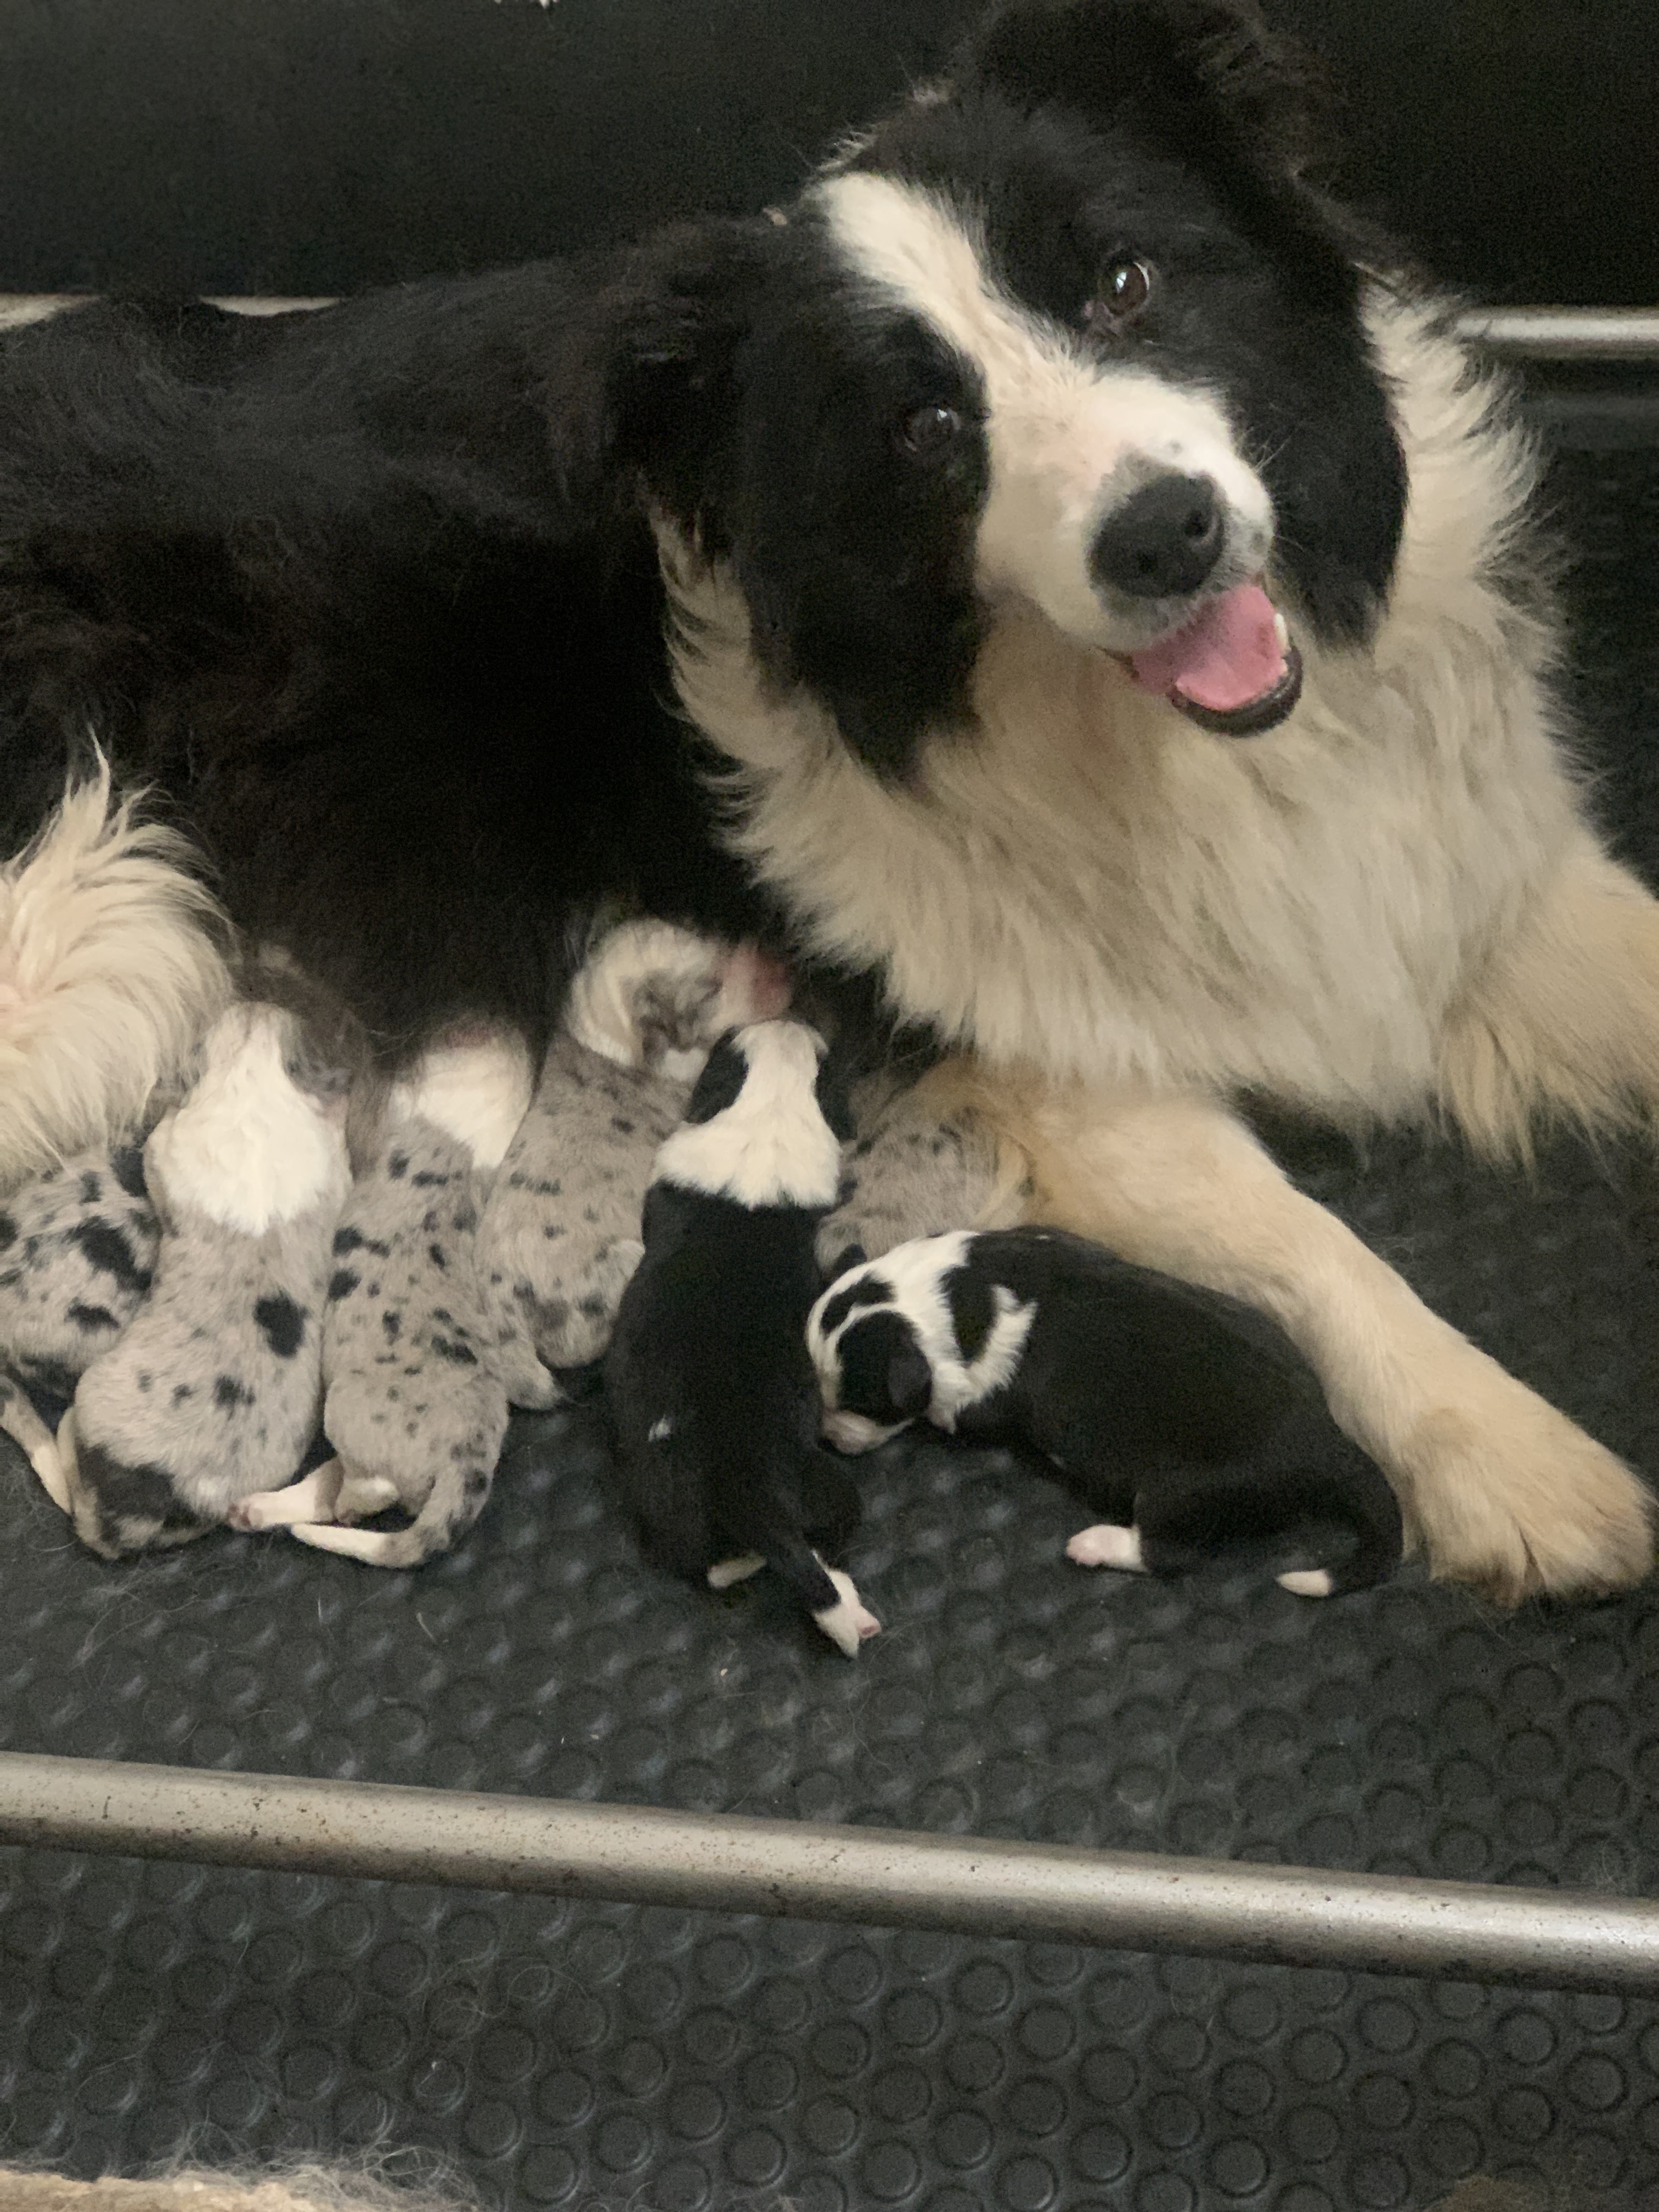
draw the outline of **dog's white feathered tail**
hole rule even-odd
[[[231,993],[229,973],[216,941],[214,901],[192,869],[191,847],[178,832],[136,818],[133,799],[115,796],[107,763],[100,757],[94,774],[69,786],[62,803],[23,853],[0,866],[0,1193],[75,1151],[119,1140],[136,1127],[155,1089],[179,1079],[204,1030]]]

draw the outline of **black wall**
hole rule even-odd
[[[132,287],[308,294],[550,252],[699,208],[751,208],[786,191],[829,136],[943,60],[972,0],[0,0],[0,290]],[[1487,298],[1659,304],[1659,0],[1267,0],[1322,52],[1345,95],[1356,149],[1346,181],[1452,277]]]

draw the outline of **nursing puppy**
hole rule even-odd
[[[710,1046],[727,1029],[783,1012],[789,993],[782,969],[757,953],[659,921],[646,920],[620,923],[597,943],[574,981],[562,1026],[550,1045],[533,1098],[494,1181],[478,1235],[478,1270],[486,1335],[514,1405],[540,1408],[557,1402],[563,1393],[550,1370],[580,1368],[599,1358],[609,1340],[618,1302],[641,1255],[640,1213],[656,1151],[678,1123]]]
[[[349,1183],[343,1094],[301,1087],[295,1071],[311,1073],[295,1018],[269,1005],[239,1005],[219,1018],[203,1046],[201,1075],[185,1102],[161,1121],[143,1150],[144,1180],[161,1230],[151,1295],[117,1343],[83,1373],[58,1437],[73,1522],[82,1540],[106,1557],[185,1540],[223,1522],[240,1498],[285,1482],[297,1471],[314,1433],[320,1389],[320,1327],[332,1234]]]
[[[1337,1523],[1352,1530],[1352,1549],[1335,1565],[1277,1577],[1293,1593],[1316,1598],[1370,1585],[1398,1566],[1403,1545],[1400,1509],[1382,1474],[1333,1421],[1312,1370],[1273,1323],[1234,1300],[1152,1273],[1063,1231],[1032,1228],[922,1239],[844,1275],[815,1305],[807,1337],[823,1394],[826,1433],[845,1449],[865,1450],[919,1415],[963,1437],[1032,1448],[1103,1521],[1072,1538],[1066,1554],[1079,1564],[1172,1575],[1219,1558],[1268,1551],[1307,1525]]]
[[[393,1089],[381,1151],[354,1184],[335,1232],[322,1335],[323,1430],[336,1457],[285,1489],[246,1498],[230,1516],[239,1528],[286,1526],[303,1542],[387,1568],[411,1567],[453,1545],[486,1505],[509,1418],[507,1389],[492,1352],[477,1281],[477,1246],[481,1206],[529,1095],[528,1057],[516,1037],[497,1034],[436,1049],[426,1055],[412,1084]],[[405,1528],[372,1532],[347,1524],[394,1504],[412,1516]]]
[[[27,1397],[30,1387],[67,1399],[87,1367],[111,1346],[135,1316],[149,1289],[160,1231],[144,1186],[142,1149],[135,1145],[117,1152],[82,1153],[24,1185],[0,1204],[0,1426],[22,1447],[54,1502],[67,1512],[68,1496],[52,1437]]]
[[[684,1124],[661,1147],[645,1203],[643,1258],[623,1297],[604,1376],[623,1491],[653,1564],[720,1588],[767,1565],[783,1577],[823,1632],[849,1657],[878,1627],[848,1577],[826,1566],[818,1553],[843,1541],[858,1520],[857,1496],[849,1477],[820,1447],[818,1388],[803,1331],[820,1282],[814,1235],[838,1193],[843,1127],[816,1034],[800,1023],[776,1020],[741,1028],[716,1045],[689,1103]]]

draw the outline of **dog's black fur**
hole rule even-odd
[[[705,748],[671,708],[652,506],[732,560],[769,677],[814,692],[874,773],[902,778],[924,732],[961,716],[981,630],[970,561],[988,469],[970,371],[912,315],[875,312],[805,202],[781,221],[719,221],[666,234],[615,264],[418,283],[310,314],[252,323],[202,306],[94,305],[0,338],[0,849],[15,850],[46,814],[91,729],[205,848],[234,921],[252,938],[279,943],[352,1006],[391,1059],[455,1013],[497,1015],[543,1034],[568,981],[571,917],[618,893],[696,927],[787,944],[793,927],[722,850]],[[1272,489],[1297,620],[1332,640],[1359,636],[1389,580],[1405,491],[1385,397],[1358,325],[1350,234],[1304,183],[1307,104],[1295,68],[1232,0],[1015,0],[959,59],[949,100],[904,106],[847,159],[981,201],[990,258],[1014,295],[1073,325],[1126,226],[1182,276],[1161,306],[1110,342],[1117,356],[1218,392]],[[944,402],[973,429],[941,455],[910,454],[896,434],[909,410]]]
[[[858,1496],[846,1469],[818,1443],[819,1393],[805,1340],[805,1320],[822,1283],[814,1250],[817,1229],[834,1199],[836,1147],[850,1133],[836,1075],[825,1061],[802,1104],[818,1129],[793,1188],[787,1174],[775,1199],[755,1205],[732,1196],[756,1125],[742,1118],[744,1089],[779,1070],[786,1034],[811,1038],[799,1024],[778,1021],[731,1033],[716,1046],[688,1104],[685,1127],[706,1127],[719,1149],[720,1186],[706,1173],[687,1181],[668,1140],[647,1193],[643,1219],[644,1256],[622,1297],[604,1373],[620,1485],[648,1559],[665,1570],[700,1581],[724,1563],[757,1557],[779,1574],[821,1625],[843,1607],[817,1552],[836,1553],[858,1523]]]
[[[1053,1229],[1029,1228],[919,1241],[845,1276],[825,1294],[811,1317],[812,1346],[833,1406],[885,1430],[941,1409],[942,1383],[951,1390],[945,1423],[965,1440],[1024,1445],[1048,1459],[1066,1486],[1104,1522],[1139,1530],[1141,1564],[1154,1573],[1176,1574],[1214,1560],[1263,1555],[1303,1528],[1338,1527],[1352,1532],[1352,1549],[1328,1570],[1332,1593],[1370,1585],[1399,1565],[1403,1544],[1400,1508],[1383,1474],[1333,1421],[1313,1371],[1273,1321],[1232,1299],[1140,1268],[1086,1241]],[[944,1364],[969,1371],[986,1352],[999,1320],[1022,1309],[1032,1316],[1010,1372],[959,1398]],[[943,1363],[928,1340],[943,1307],[950,1336]]]

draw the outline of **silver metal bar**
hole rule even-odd
[[[1553,361],[1626,362],[1659,361],[1659,307],[1593,309],[1543,307],[1474,309],[1457,318],[1459,333],[1467,340],[1515,358]]]
[[[1572,1989],[1659,1990],[1659,1902],[1581,1893],[1514,1889],[663,1810],[9,1753],[0,1755],[0,1843],[704,1910],[906,1927],[1279,1963]]]
[[[1465,339],[1516,357],[1552,360],[1659,361],[1659,309],[1517,307],[1470,309],[1457,319],[1458,331]],[[0,330],[49,317],[95,296],[85,294],[0,294]],[[210,295],[207,303],[234,313],[260,316],[310,309],[335,303],[332,295],[278,297],[252,295]]]

